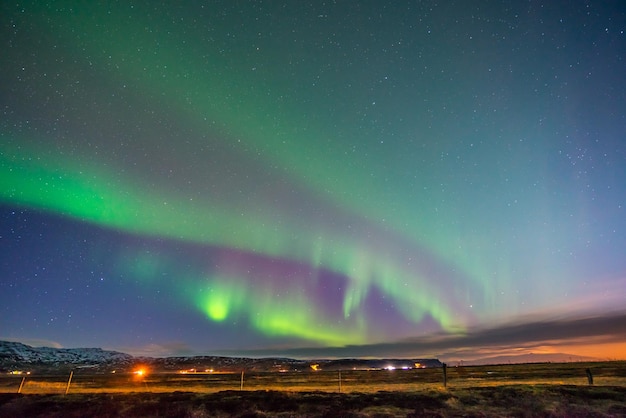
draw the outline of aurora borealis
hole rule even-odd
[[[577,339],[613,347],[626,345],[625,329],[610,332],[597,324],[621,311],[626,300],[626,63],[626,10],[616,2],[472,2],[231,2],[110,2],[2,2],[0,165],[0,338],[73,347],[95,346],[155,355],[230,353],[341,349],[343,355],[393,355],[393,344],[412,344],[414,356],[441,355],[465,348],[480,329],[475,350],[488,348],[488,329],[516,324],[519,336],[496,342],[502,350],[551,345],[525,336],[541,321],[594,321],[589,333],[559,334],[553,350],[576,345]],[[434,344],[419,346],[435,338],[454,338],[458,346]],[[617,357],[616,351],[596,349],[583,354]],[[368,353],[368,349],[388,343],[388,352]]]

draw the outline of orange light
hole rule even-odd
[[[143,369],[138,369],[133,372],[136,376],[141,377],[145,375],[146,374],[146,370],[142,368]]]

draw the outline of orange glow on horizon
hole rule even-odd
[[[603,361],[610,360],[626,360],[626,340],[625,342],[607,343],[597,343],[570,345],[565,345],[558,347],[558,351],[575,355],[590,357],[593,357]]]
[[[474,350],[465,350],[445,358],[446,361],[471,361],[479,359],[497,358],[511,356],[512,361],[518,358],[520,362],[528,361],[528,355],[538,356],[531,361],[543,361],[541,355],[555,355],[556,357],[545,357],[546,361],[569,362],[588,361],[626,361],[626,341],[606,343],[590,338],[585,341],[579,340],[556,340],[520,347],[511,346],[487,347]]]

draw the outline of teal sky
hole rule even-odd
[[[206,353],[227,350],[363,346],[435,335],[465,336],[475,330],[533,318],[549,319],[614,312],[625,300],[626,184],[624,57],[626,20],[624,9],[598,2],[575,5],[482,1],[462,8],[458,2],[312,2],[177,3],[36,1],[1,5],[2,45],[0,92],[1,315],[0,338],[51,341],[66,346],[101,346],[138,351]]]

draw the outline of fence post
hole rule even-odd
[[[447,365],[446,363],[442,363],[443,381],[443,385],[445,389],[447,386]]]
[[[66,388],[65,393],[65,395],[67,395],[69,391],[70,386],[73,374],[73,369],[70,373]]]
[[[23,377],[18,389],[17,393],[20,394],[22,390],[23,386],[25,382],[26,376]]]
[[[342,390],[341,374],[341,371],[338,371],[338,388],[340,394]]]
[[[241,375],[240,391],[243,391],[244,381],[244,370],[242,370]]]
[[[586,371],[587,376],[589,385],[593,385],[593,376],[591,371],[590,368],[587,368]]]

